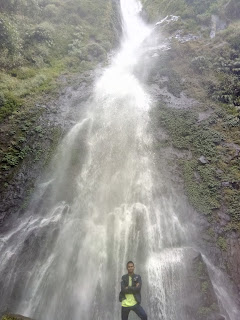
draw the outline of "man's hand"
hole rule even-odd
[[[140,286],[140,284],[138,283],[136,283],[136,287]]]
[[[127,290],[128,290],[128,287],[124,288]]]

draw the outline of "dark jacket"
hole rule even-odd
[[[119,301],[121,302],[126,299],[125,293],[126,294],[133,294],[138,304],[142,303],[141,302],[141,289],[142,283],[141,276],[136,274],[133,274],[132,279],[132,285],[130,288],[128,285],[129,279],[129,275],[127,274],[122,276],[121,285],[121,291],[119,295]],[[139,286],[136,286],[137,283],[139,283]],[[128,287],[128,289],[125,288]]]

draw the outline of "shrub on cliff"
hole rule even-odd
[[[239,5],[238,0],[201,0],[170,0],[172,1],[164,0],[158,0],[160,1],[152,0],[142,0],[145,8],[149,16],[150,20],[155,20],[165,16],[169,14],[178,15],[185,19],[194,19],[199,23],[205,25],[211,23],[211,14],[217,14],[224,15],[224,10],[228,12],[233,12],[229,14],[236,17],[237,17],[239,10]]]
[[[30,45],[34,43],[34,42],[43,43],[43,42],[49,44],[47,45],[51,46],[53,42],[54,29],[53,25],[47,22],[45,22],[33,27],[31,27],[26,31],[25,36],[25,45]]]
[[[7,49],[9,54],[13,54],[21,49],[21,41],[19,33],[16,25],[8,16],[4,14],[0,14],[0,53],[1,51],[2,50]]]

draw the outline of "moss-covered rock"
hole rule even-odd
[[[31,320],[33,319],[17,314],[5,314],[7,315],[3,315],[1,319],[2,320]]]
[[[174,160],[174,165],[182,179],[189,201],[198,212],[206,215],[202,219],[207,225],[203,238],[213,246],[214,255],[218,251],[216,262],[225,265],[234,281],[239,287],[240,283],[239,270],[239,248],[240,226],[239,208],[240,190],[240,99],[240,65],[239,56],[240,40],[239,1],[234,0],[228,1],[191,1],[185,0],[181,1],[148,0],[143,1],[148,17],[151,21],[156,21],[168,14],[176,14],[182,17],[176,21],[170,23],[165,27],[161,27],[161,31],[171,42],[171,48],[166,56],[163,52],[164,62],[159,59],[154,72],[154,81],[150,80],[154,84],[158,83],[156,79],[169,74],[177,74],[180,79],[177,83],[172,82],[171,92],[179,89],[178,83],[182,83],[182,93],[199,102],[192,106],[181,109],[162,101],[161,96],[152,114],[152,118],[157,130],[164,128],[168,134],[167,145],[161,144],[158,150],[162,153],[164,148],[170,147],[185,150],[186,156]],[[224,20],[226,29],[222,31],[218,30],[214,38],[209,37],[213,19],[211,19],[212,14],[217,14],[219,18]],[[202,306],[199,310],[199,317],[206,318],[212,311],[212,306]],[[182,42],[184,36],[193,32],[200,37],[194,39],[190,37]],[[202,291],[207,291],[207,281],[202,284]],[[212,250],[207,242],[207,250]],[[187,156],[190,152],[191,157]]]
[[[173,39],[171,45],[172,47],[163,63],[159,59],[159,64],[154,71],[156,77],[173,75],[177,81],[172,81],[171,86],[167,86],[168,90],[173,93],[175,89],[179,91],[179,83],[183,83],[181,90],[185,91],[188,96],[197,100],[200,104],[190,109],[181,110],[163,106],[162,100],[154,112],[154,117],[158,117],[159,125],[165,128],[170,135],[173,147],[190,150],[194,158],[181,161],[180,165],[185,183],[186,192],[191,202],[198,211],[209,215],[222,207],[232,219],[224,229],[229,231],[234,225],[237,230],[239,223],[237,201],[240,197],[240,191],[238,185],[240,168],[239,159],[240,142],[239,129],[240,124],[239,113],[239,95],[240,79],[238,50],[239,46],[238,42],[240,26],[238,21],[234,21],[225,30],[218,33],[215,38],[209,41],[209,45],[205,46],[207,40],[189,41],[182,43]],[[145,1],[145,8],[158,6],[160,8],[165,1],[150,1]],[[198,162],[199,157],[205,157],[208,162],[204,165]],[[200,10],[210,10],[210,2],[204,2],[205,7]],[[171,28],[164,31],[175,34],[176,30]],[[188,5],[195,6],[197,1],[191,1]],[[181,28],[186,29],[186,25],[181,24]],[[205,112],[206,116],[201,117]],[[215,5],[219,4],[216,0]],[[169,2],[173,4],[174,0]]]
[[[12,203],[20,208],[26,206],[29,198],[27,190],[31,190],[33,186],[33,181],[37,174],[37,170],[45,167],[57,145],[60,136],[64,130],[56,120],[49,128],[49,118],[53,119],[58,113],[58,108],[52,107],[48,102],[53,101],[63,86],[72,81],[76,74],[82,74],[85,82],[89,78],[85,75],[99,63],[106,61],[107,53],[117,42],[117,29],[120,25],[117,9],[117,2],[110,0],[99,1],[87,0],[80,1],[76,0],[42,0],[38,1],[24,0],[20,1],[0,1],[0,137],[0,166],[1,198],[5,200],[0,204],[1,218],[0,225],[8,214],[9,190]],[[14,187],[20,183],[18,174],[26,164],[33,169],[33,175],[25,172],[27,180],[22,182],[21,193],[17,198],[13,193]],[[35,106],[44,104],[44,108]],[[65,83],[58,79],[64,78]]]

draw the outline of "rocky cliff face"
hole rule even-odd
[[[118,1],[111,0],[100,3],[93,1],[67,1],[36,1],[26,0],[19,2],[16,7],[13,1],[0,3],[0,92],[0,192],[2,200],[0,206],[0,228],[3,230],[12,224],[8,218],[21,213],[26,208],[37,179],[50,163],[51,156],[56,148],[60,138],[73,123],[76,118],[76,99],[81,104],[88,98],[90,89],[95,76],[92,70],[100,63],[106,61],[107,52],[116,45],[120,36],[120,29],[121,20],[119,14]]]
[[[2,199],[0,206],[0,228],[4,231],[7,227],[11,228],[11,222],[15,219],[16,215],[20,215],[25,210],[28,205],[31,195],[43,172],[51,168],[51,159],[57,148],[59,140],[74,124],[80,113],[84,113],[84,103],[89,97],[92,86],[91,85],[94,79],[94,73],[90,71],[77,76],[73,76],[71,80],[68,78],[72,85],[66,83],[66,76],[59,78],[59,92],[54,99],[51,94],[45,95],[44,99],[40,99],[28,112],[22,114],[17,117],[18,122],[10,120],[6,129],[2,128],[1,134],[2,142],[9,143],[9,137],[11,134],[8,129],[10,125],[13,130],[20,126],[20,130],[24,128],[24,139],[12,146],[19,150],[19,154],[6,153],[12,161],[17,161],[14,165],[7,170],[2,171],[1,180],[5,181],[2,185],[1,193]],[[22,150],[26,150],[26,154],[22,158],[18,155],[21,154]]]
[[[220,1],[181,1],[147,0],[143,2],[145,10],[143,14],[148,21],[157,22],[156,29],[156,34],[161,34],[166,44],[167,52],[155,52],[156,63],[148,81],[156,98],[155,107],[152,116],[156,128],[165,128],[164,138],[157,138],[160,150],[177,150],[170,153],[174,156],[172,160],[177,184],[181,179],[185,187],[185,192],[190,202],[202,217],[202,222],[199,226],[203,231],[203,245],[213,258],[214,262],[229,274],[235,284],[240,290],[240,265],[239,261],[240,255],[239,247],[240,229],[239,203],[240,199],[240,161],[239,157],[240,143],[239,129],[240,125],[239,93],[240,81],[240,62],[239,58],[240,42],[240,27],[239,2],[234,0],[226,1],[220,7]],[[172,15],[160,23],[165,14]]]

